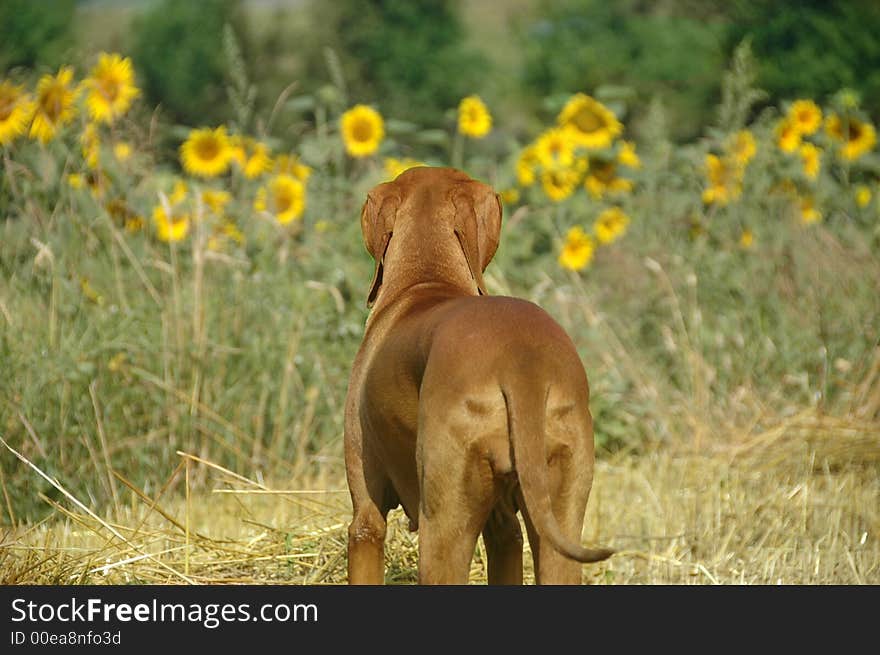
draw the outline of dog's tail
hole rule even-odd
[[[504,390],[507,408],[509,429],[519,484],[529,517],[538,535],[546,539],[561,553],[571,559],[585,563],[602,561],[614,553],[610,548],[585,548],[564,536],[553,512],[549,488],[547,462],[545,452],[545,410],[546,398],[534,393],[520,392],[516,389]]]

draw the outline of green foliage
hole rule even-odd
[[[721,99],[718,114],[718,127],[724,131],[731,132],[745,127],[750,117],[754,105],[765,99],[767,94],[763,90],[755,88],[756,65],[749,41],[745,41],[734,49],[730,70],[726,71],[723,77]]]
[[[6,70],[15,66],[39,67],[44,66],[55,68],[62,64],[65,53],[73,44],[73,40],[71,27],[75,4],[74,0],[46,0],[42,2],[35,2],[31,0],[3,0],[0,4],[0,70]]]
[[[328,46],[339,54],[348,83],[352,102],[377,102],[384,113],[423,124],[436,123],[446,110],[455,107],[462,97],[478,91],[478,81],[487,74],[485,58],[463,47],[464,31],[454,2],[431,0],[369,0],[343,0],[330,3],[315,3],[316,51],[309,64],[309,74],[316,78],[327,78],[327,68],[322,49]]]
[[[772,3],[752,2],[739,2],[733,11],[733,23],[728,34],[731,46],[749,35],[759,66],[758,84],[769,91],[774,99],[790,99],[795,97],[826,98],[845,86],[860,91],[866,107],[880,107],[880,4],[872,0],[847,0],[832,2],[821,0],[787,0]]]
[[[160,104],[173,120],[190,125],[204,125],[221,122],[230,118],[226,103],[226,85],[228,73],[228,62],[223,46],[225,25],[242,26],[242,13],[238,0],[207,0],[198,3],[163,0],[140,17],[134,24],[134,46],[132,54],[150,104]]]
[[[724,63],[721,45],[721,24],[716,20],[701,20],[684,13],[654,13],[640,8],[640,3],[628,2],[607,3],[600,0],[565,0],[561,2],[541,2],[532,18],[520,25],[520,37],[524,52],[523,84],[527,95],[538,97],[563,93],[584,92],[594,94],[601,86],[626,85],[636,89],[638,104],[645,106],[651,97],[660,96],[678,119],[672,127],[672,135],[679,138],[693,137],[708,119],[712,100],[717,97],[720,75]]]

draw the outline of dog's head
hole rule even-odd
[[[361,223],[365,244],[376,264],[367,302],[370,307],[375,300],[382,282],[385,255],[394,232],[404,222],[431,222],[431,235],[448,234],[449,238],[457,240],[480,294],[487,294],[482,274],[494,255],[499,242],[502,214],[500,198],[491,187],[475,180],[455,168],[417,167],[406,171],[390,182],[378,185],[369,192],[361,212]]]

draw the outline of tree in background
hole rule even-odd
[[[178,122],[190,125],[205,125],[218,123],[229,119],[225,85],[229,77],[229,65],[223,49],[223,30],[227,22],[239,31],[244,17],[239,0],[203,0],[199,2],[182,2],[175,0],[163,0],[139,17],[133,25],[134,46],[132,54],[149,101],[154,104],[161,104],[165,112]]]
[[[723,53],[723,25],[716,13],[707,8],[710,3],[695,6],[702,15],[693,13],[692,3],[647,3],[630,0],[610,3],[603,0],[541,0],[531,18],[519,26],[524,52],[523,82],[525,95],[535,97],[578,92],[595,93],[601,86],[629,86],[635,93],[637,105],[647,106],[649,98],[660,96],[676,118],[671,127],[675,136],[686,138],[694,136],[711,117],[712,107],[719,91],[721,74],[725,64]]]
[[[456,106],[461,98],[477,90],[477,81],[485,72],[487,64],[483,57],[464,48],[464,30],[457,12],[457,3],[449,0],[340,0],[314,3],[315,40],[308,65],[311,79],[326,79],[328,74],[323,52],[325,46],[332,48],[341,60],[352,102],[377,102],[384,113],[424,124],[438,123],[445,111]]]
[[[880,116],[880,4],[874,0],[780,0],[770,3],[740,1],[733,5],[728,43],[729,49],[744,38],[749,37],[758,65],[758,84],[771,93],[771,101],[801,97],[822,98],[847,87],[860,92],[865,108]]]
[[[66,51],[72,47],[74,42],[72,28],[75,0],[48,0],[41,2],[30,0],[1,0],[0,5],[0,71],[4,71],[16,66],[57,68],[64,60]]]
[[[802,96],[820,100],[846,87],[859,91],[865,107],[876,115],[880,107],[880,6],[876,0],[781,0],[769,3],[752,0],[660,0],[651,3],[640,0],[538,0],[530,17],[520,24],[520,40],[524,51],[523,96],[527,98],[580,91],[594,93],[604,85],[627,86],[635,92],[634,106],[646,106],[648,98],[659,95],[670,112],[672,135],[684,140],[697,136],[712,120],[723,72],[737,45],[749,38],[758,67],[757,85],[768,92],[767,103],[773,105]]]

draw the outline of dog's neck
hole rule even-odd
[[[398,303],[415,292],[420,295],[433,293],[444,296],[466,295],[471,296],[479,294],[476,282],[471,274],[464,253],[453,233],[439,238],[426,238],[422,235],[410,235],[403,231],[392,236],[383,261],[382,282],[370,316],[379,314],[382,309]]]

